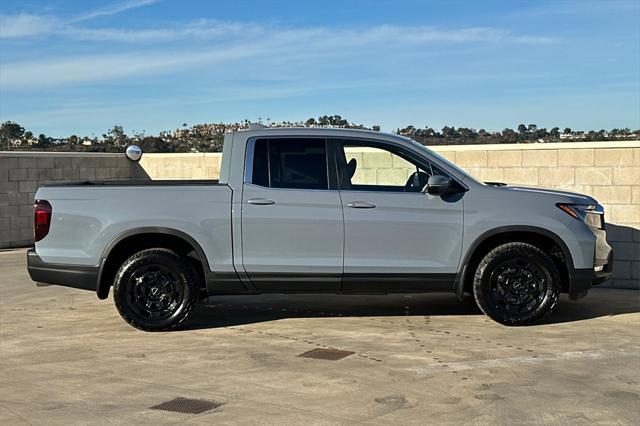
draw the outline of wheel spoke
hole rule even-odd
[[[133,271],[128,280],[129,286],[128,291],[128,303],[137,315],[148,320],[157,320],[167,318],[173,315],[180,306],[183,294],[179,278],[170,268],[164,265],[145,265]]]
[[[496,267],[490,275],[489,280],[491,287],[490,295],[496,308],[508,314],[521,314],[526,312],[530,312],[536,309],[544,299],[547,287],[546,276],[542,269],[534,262],[529,258],[514,258],[506,261]]]

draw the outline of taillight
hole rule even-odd
[[[41,240],[48,234],[50,227],[52,212],[52,208],[49,202],[45,200],[36,200],[34,206],[34,236],[36,242]]]

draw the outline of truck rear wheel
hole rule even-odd
[[[125,261],[116,273],[114,284],[114,299],[116,307],[123,319],[136,328],[146,331],[160,331],[175,328],[186,320],[199,298],[200,292],[197,274],[192,265],[184,260],[172,251],[164,248],[153,248],[138,252]]]
[[[536,246],[518,241],[501,245],[493,249],[483,258],[479,264],[474,277],[473,288],[474,297],[480,309],[487,315],[498,322],[507,325],[523,325],[537,322],[550,313],[558,301],[561,286],[559,272],[552,259]]]

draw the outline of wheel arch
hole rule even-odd
[[[519,241],[535,245],[546,252],[558,250],[552,258],[560,269],[562,281],[562,292],[568,292],[570,287],[569,272],[575,267],[569,248],[558,234],[543,228],[526,225],[516,225],[499,227],[486,231],[475,239],[467,250],[456,277],[456,293],[459,299],[463,299],[463,294],[470,290],[476,267],[484,255],[497,246],[507,242]]]
[[[172,249],[185,256],[191,254],[190,258],[194,261],[197,272],[204,286],[206,275],[211,272],[205,252],[196,240],[184,232],[176,229],[165,227],[138,227],[122,232],[112,239],[102,252],[96,293],[99,299],[106,299],[116,273],[121,263],[134,253],[148,248],[161,247]]]

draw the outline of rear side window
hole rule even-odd
[[[268,187],[269,185],[268,144],[268,140],[259,140],[255,142],[254,151],[253,177],[252,184]]]
[[[254,158],[252,180],[253,184],[267,187],[278,188],[307,189],[328,189],[327,156],[325,139],[303,139],[299,138],[293,139],[286,139],[262,139],[256,140],[254,148]]]

